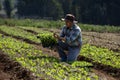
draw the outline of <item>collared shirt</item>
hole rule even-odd
[[[61,33],[60,32],[60,37],[65,37],[66,39],[66,43],[71,46],[81,46],[82,44],[82,36],[80,27],[78,25],[74,24],[71,28],[67,28],[66,26],[63,27]]]

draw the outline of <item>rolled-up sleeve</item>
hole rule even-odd
[[[70,44],[76,40],[80,34],[80,30],[79,29],[75,29],[71,34],[70,37],[66,37],[66,43]]]

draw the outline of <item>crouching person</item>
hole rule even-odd
[[[67,14],[64,20],[65,21],[65,25],[62,29],[61,34],[60,32],[60,36],[54,33],[54,37],[57,39],[58,39],[57,49],[62,62],[72,62],[76,60],[80,52],[82,44],[82,36],[80,27],[75,23],[75,19],[74,15],[70,14]],[[65,52],[67,51],[68,53],[66,54]]]

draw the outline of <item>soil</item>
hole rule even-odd
[[[0,80],[43,80],[45,79],[41,79],[36,76],[34,76],[32,72],[27,69],[22,67],[19,63],[15,61],[10,59],[8,55],[7,55],[3,52],[0,50]]]
[[[112,77],[110,77],[112,76],[108,74],[101,70],[93,69],[91,70],[99,76],[99,80],[118,80],[120,79],[116,79]]]
[[[4,66],[1,62],[0,64],[0,80],[10,80],[12,77],[10,74],[3,72]]]
[[[108,49],[116,52],[120,52],[120,34],[118,33],[105,33],[91,32],[82,32],[83,37],[84,41],[82,42],[88,43],[95,46],[99,47],[108,48]]]

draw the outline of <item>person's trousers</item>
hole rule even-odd
[[[68,44],[61,41],[59,41],[58,44],[57,48],[58,50],[59,55],[61,59],[61,61],[66,61],[64,62],[68,61],[67,62],[75,61],[77,58],[80,52],[81,48],[81,46],[79,46],[75,47],[77,46],[73,47],[69,46]],[[65,51],[69,51],[68,52],[66,55]]]

